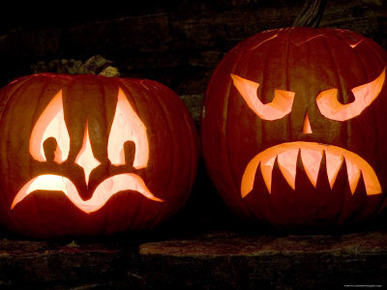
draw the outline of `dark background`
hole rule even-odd
[[[213,69],[226,52],[242,40],[258,32],[268,29],[291,26],[296,17],[300,12],[305,0],[217,0],[125,1],[90,2],[69,0],[71,1],[54,1],[42,5],[33,0],[23,4],[16,1],[9,3],[10,7],[1,10],[0,19],[0,62],[2,66],[0,73],[0,85],[3,86],[15,77],[41,71],[66,72],[63,67],[58,69],[58,60],[83,61],[97,54],[111,60],[120,71],[122,76],[139,77],[157,80],[170,87],[181,95],[203,94]],[[328,0],[320,26],[351,29],[373,39],[386,48],[386,6],[383,0]]]

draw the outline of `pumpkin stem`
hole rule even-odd
[[[87,60],[83,63],[80,69],[83,73],[89,73],[101,75],[109,77],[118,77],[119,73],[118,69],[112,66],[111,67],[112,61],[106,59],[100,55],[95,55]]]
[[[326,3],[326,0],[307,0],[304,5],[300,13],[295,20],[293,24],[293,27],[310,27],[317,28],[319,25],[324,12],[325,7]]]

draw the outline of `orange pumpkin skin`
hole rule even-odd
[[[201,123],[201,135],[204,156],[210,176],[224,202],[236,213],[247,220],[264,222],[283,229],[301,229],[353,224],[371,220],[383,210],[386,200],[387,178],[387,131],[384,126],[387,122],[386,52],[374,42],[356,33],[345,30],[301,28],[271,30],[259,33],[242,42],[229,52],[214,71],[206,92]],[[354,173],[356,182],[350,181],[348,177]],[[372,180],[377,180],[376,185],[372,185]]]
[[[89,236],[110,234],[128,230],[136,231],[150,229],[175,213],[186,201],[195,177],[197,164],[197,135],[191,116],[178,96],[168,88],[155,81],[85,75],[38,74],[17,79],[0,91],[0,163],[0,181],[1,221],[3,225],[16,232],[26,235],[46,238],[64,236]]]

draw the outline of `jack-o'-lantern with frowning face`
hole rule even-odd
[[[193,182],[196,169],[197,147],[196,134],[192,119],[178,96],[166,87],[154,81],[117,78],[89,75],[38,74],[18,79],[0,90],[0,172],[0,215],[2,223],[9,228],[22,234],[43,237],[74,235],[86,236],[112,233],[128,230],[139,230],[151,228],[177,211],[185,202]]]
[[[386,199],[387,181],[387,111],[386,52],[374,42],[358,34],[346,30],[299,28],[269,30],[259,33],[241,43],[228,53],[216,69],[207,88],[201,125],[203,149],[209,174],[226,204],[243,217],[267,222],[281,228],[300,228],[348,224],[369,220],[381,212]]]

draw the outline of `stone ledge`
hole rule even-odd
[[[147,270],[146,280],[149,284],[156,285],[172,286],[206,289],[300,289],[327,289],[331,286],[335,289],[341,288],[345,285],[387,285],[387,232],[378,232],[358,233],[342,235],[285,236],[281,237],[261,235],[248,235],[223,232],[211,234],[198,239],[188,240],[179,240],[142,244],[139,251],[144,266]]]
[[[207,234],[201,237],[188,240],[174,240],[142,244],[139,248],[140,256],[194,257],[199,256],[208,258],[222,256],[271,256],[275,255],[292,256],[311,254],[329,254],[334,256],[345,255],[357,255],[379,253],[383,253],[387,254],[387,232],[378,232],[356,233],[344,235],[293,235],[283,236],[244,234],[229,232],[219,232]]]
[[[166,234],[154,233],[133,237],[112,237],[103,239],[76,241],[30,241],[18,239],[0,239],[0,288],[15,288],[36,287],[40,289],[96,288],[107,289],[127,288],[136,289],[159,289],[167,287],[178,289],[314,289],[342,288],[346,285],[387,285],[387,230],[379,230],[347,234],[299,235],[289,235],[257,234],[223,230],[210,230],[203,233],[192,233],[179,236],[170,232]]]

